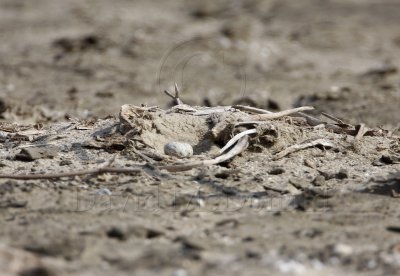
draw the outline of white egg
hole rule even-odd
[[[171,142],[166,144],[165,143],[164,150],[165,154],[172,156],[181,157],[179,158],[189,157],[193,155],[193,149],[191,145],[187,143],[181,142]]]

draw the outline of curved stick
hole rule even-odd
[[[302,111],[313,110],[314,108],[315,107],[307,106],[302,106],[304,107],[300,107],[286,110],[274,113],[269,113],[254,115],[250,116],[252,120],[268,120],[280,118],[282,117],[291,115]]]
[[[221,155],[224,152],[234,144],[240,139],[244,136],[251,134],[257,133],[257,130],[255,129],[250,129],[239,133],[229,140],[227,143],[219,152]]]

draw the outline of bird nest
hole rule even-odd
[[[123,105],[120,111],[120,131],[125,134],[137,150],[145,150],[153,156],[167,154],[166,148],[171,142],[178,146],[179,152],[179,143],[183,146],[190,145],[193,149],[193,155],[186,155],[186,160],[170,165],[162,165],[161,168],[171,171],[180,171],[202,166],[214,165],[231,159],[247,149],[261,151],[266,148],[272,148],[279,143],[280,137],[291,134],[285,132],[275,120],[285,118],[293,123],[317,129],[324,128],[330,132],[341,133],[355,136],[356,141],[365,135],[378,136],[388,134],[382,130],[369,129],[363,125],[349,125],[334,117],[326,114],[334,123],[328,123],[309,115],[303,112],[314,108],[306,106],[286,110],[274,113],[269,111],[248,106],[237,105],[231,106],[203,107],[185,105],[179,97],[179,91],[176,86],[175,95],[165,91],[173,99],[175,104],[172,108],[165,110],[155,107]],[[275,146],[275,159],[279,159],[293,152],[316,146],[327,148],[335,147],[334,142],[324,138],[317,138],[303,143],[292,145],[278,152]],[[173,156],[182,157],[177,153]]]
[[[29,160],[58,156],[58,158],[74,160],[73,152],[79,152],[77,146],[97,151],[96,155],[111,159],[102,167],[67,172],[18,174],[14,173],[1,174],[0,178],[21,179],[53,179],[88,174],[115,173],[131,174],[144,172],[153,175],[159,175],[160,170],[166,170],[170,172],[185,171],[195,168],[209,166],[231,161],[234,157],[246,151],[263,152],[263,156],[269,160],[277,160],[310,147],[317,147],[323,150],[328,149],[342,150],[348,146],[356,148],[358,142],[364,142],[363,136],[382,136],[391,137],[393,133],[379,129],[371,129],[362,124],[350,125],[331,115],[322,114],[332,122],[323,121],[304,112],[314,108],[306,106],[275,112],[242,105],[207,107],[190,106],[183,103],[179,98],[179,92],[176,87],[175,95],[165,92],[173,98],[175,105],[166,110],[156,107],[125,105],[121,107],[118,119],[98,120],[87,126],[82,122],[69,122],[67,127],[52,126],[47,130],[13,128],[2,126],[11,149],[5,146],[3,150],[5,154],[14,155],[16,160],[21,158],[21,154],[28,154]],[[125,150],[118,158],[131,150],[145,162],[128,167],[124,166],[116,167],[112,165],[117,156],[108,151]],[[376,146],[376,138],[366,142],[364,149]],[[21,144],[21,137],[26,137],[29,142]],[[378,138],[390,143],[395,140],[391,139]],[[21,149],[20,153],[15,154],[11,152]],[[53,139],[52,145],[54,149],[47,145]],[[100,149],[104,150],[110,155],[106,155]]]

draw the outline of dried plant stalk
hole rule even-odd
[[[290,146],[284,150],[276,154],[274,158],[275,160],[280,159],[290,154],[307,148],[312,147],[319,145],[321,145],[325,147],[335,147],[335,146],[331,141],[324,139],[318,139],[311,142],[300,144],[298,144]]]
[[[286,116],[287,116],[300,112],[304,111],[313,110],[314,108],[315,107],[307,106],[302,106],[304,107],[300,107],[286,110],[274,113],[270,113],[254,115],[250,116],[251,120],[255,121],[260,120],[268,120],[280,118]]]

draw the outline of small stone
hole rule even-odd
[[[322,186],[324,185],[326,180],[324,176],[320,175],[317,175],[312,182],[314,186]]]
[[[221,190],[222,193],[229,196],[233,196],[238,194],[238,190],[232,187],[223,187]]]
[[[239,221],[236,219],[232,218],[228,219],[230,218],[226,219],[224,219],[217,222],[216,222],[215,226],[217,227],[232,228],[237,228],[239,225]]]
[[[186,270],[182,269],[178,269],[171,274],[174,276],[187,276],[188,274]]]
[[[346,244],[337,244],[333,246],[332,250],[334,255],[336,255],[342,257],[347,257],[351,255],[352,255],[353,251],[354,251],[352,247]]]
[[[202,207],[202,206],[204,203],[204,201],[200,198],[194,195],[190,194],[183,194],[181,195],[177,195],[171,203],[171,206],[177,207],[180,206],[188,206],[190,205]]]
[[[116,239],[122,241],[127,239],[127,236],[124,230],[118,227],[111,227],[106,233],[106,235],[110,238]]]
[[[312,239],[314,238],[322,235],[322,231],[318,229],[314,228],[304,228],[306,229],[299,230],[293,233],[298,237],[301,238],[308,238]]]
[[[51,146],[47,147],[35,147],[25,148],[23,149],[15,156],[16,160],[23,161],[32,161],[38,159],[49,158],[53,158],[57,155],[57,151],[58,151],[57,147]]]
[[[128,240],[129,238],[133,237],[143,239],[153,239],[164,235],[166,234],[162,231],[158,229],[150,228],[139,225],[133,225],[129,226],[125,225],[126,226],[114,226],[109,229],[106,231],[106,235],[110,238],[116,239],[122,241]]]
[[[201,240],[194,237],[179,236],[174,240],[176,242],[180,242],[185,249],[199,251],[203,250],[207,247],[206,246],[205,242]]]
[[[338,173],[336,174],[335,178],[340,179],[345,179],[349,177],[349,174],[347,170],[345,169],[340,169]]]
[[[309,187],[310,185],[309,181],[308,180],[296,177],[293,177],[289,178],[289,183],[293,185],[296,188],[300,190],[303,190]]]
[[[279,167],[275,167],[273,168],[269,171],[267,172],[271,175],[277,175],[282,174],[286,171],[283,168]]]
[[[311,168],[316,169],[317,167],[317,166],[316,162],[310,159],[305,159],[304,162],[305,165]]]
[[[382,157],[380,159],[381,162],[385,164],[399,164],[400,162],[400,155],[382,155]]]
[[[261,253],[250,249],[251,250],[247,250],[245,254],[247,258],[252,259],[260,259],[261,257]]]
[[[62,166],[67,166],[72,164],[72,161],[70,160],[63,160],[59,162],[59,165]]]
[[[164,150],[165,154],[182,158],[189,157],[193,155],[193,149],[191,145],[187,143],[181,142],[169,142],[171,143],[167,143],[164,147]]]

